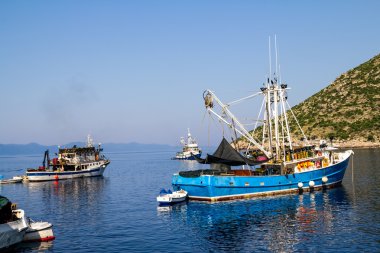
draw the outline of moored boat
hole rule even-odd
[[[182,146],[182,150],[181,152],[177,152],[175,157],[173,157],[173,159],[178,160],[195,160],[196,157],[200,157],[202,153],[201,149],[199,148],[198,144],[194,138],[192,136],[189,129],[188,128],[187,143],[184,138],[185,137],[181,137],[180,142]]]
[[[163,189],[162,191],[161,189],[159,196],[156,198],[159,205],[170,205],[186,201],[187,197],[187,192],[181,189],[173,192],[170,190],[167,191]]]
[[[48,222],[38,221],[36,222],[29,218],[28,224],[28,228],[23,238],[24,243],[25,242],[42,242],[51,241],[55,239],[54,232],[53,234],[52,224]]]
[[[204,100],[206,109],[210,115],[216,116],[220,122],[227,125],[236,139],[232,145],[223,139],[214,154],[209,154],[203,159],[197,157],[197,161],[203,164],[210,164],[210,169],[204,170],[182,171],[173,175],[172,180],[173,190],[182,189],[187,191],[190,199],[213,201],[236,199],[287,193],[333,187],[341,184],[350,158],[353,154],[353,150],[340,151],[328,146],[323,141],[319,146],[311,144],[305,135],[287,101],[287,84],[279,84],[276,77],[268,79],[260,91],[246,97],[225,104],[210,90],[204,91]],[[233,105],[260,95],[264,97],[259,114],[263,116],[263,120],[257,119],[253,132],[249,132],[229,108]],[[291,135],[289,119],[292,115],[297,124],[302,135],[301,142],[295,143],[295,137]],[[238,133],[248,144],[244,149],[240,148],[237,138]]]
[[[85,147],[59,148],[58,157],[50,160],[49,155],[49,150],[45,151],[43,165],[36,169],[27,169],[26,175],[28,181],[43,181],[67,179],[86,177],[102,176],[107,166],[110,162],[101,152],[104,150],[99,145],[96,149],[93,144],[92,139],[88,135],[87,145]]]
[[[20,209],[15,209],[11,202],[6,198],[0,195],[0,250],[8,248],[22,241],[25,233],[28,228],[28,225],[25,216],[24,210]]]
[[[5,184],[20,183],[23,181],[23,177],[21,176],[15,176],[10,179],[0,179],[0,184]]]

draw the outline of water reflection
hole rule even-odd
[[[80,216],[80,214],[86,211],[93,213],[93,210],[98,210],[103,206],[98,204],[101,198],[103,190],[107,182],[106,178],[98,177],[93,178],[83,178],[72,180],[68,180],[44,182],[31,182],[26,185],[30,195],[33,198],[40,199],[48,212],[55,214],[60,214],[69,213]]]
[[[59,245],[61,241],[68,241],[80,243],[80,239],[71,237],[73,233],[80,234],[95,234],[94,228],[104,221],[105,217],[108,212],[104,190],[108,183],[107,178],[97,177],[92,178],[82,178],[71,180],[40,182],[31,182],[24,184],[27,201],[22,205],[23,209],[27,210],[26,214],[36,220],[41,220],[53,223],[53,228],[56,239],[50,243]],[[46,248],[52,245],[44,243],[39,245],[31,244],[22,244],[21,248],[17,248],[17,252],[28,252],[41,249],[42,252],[50,251]]]
[[[49,242],[35,242],[21,243],[16,246],[15,249],[18,252],[28,252],[32,251],[43,252],[51,251],[53,250],[52,245],[53,247],[53,242],[51,241]]]
[[[187,202],[182,202],[180,203],[179,203],[167,206],[157,206],[158,217],[164,214],[164,215],[169,213],[173,211],[174,212],[186,212],[187,208]]]
[[[69,198],[73,201],[78,201],[82,195],[86,195],[86,199],[90,202],[87,203],[91,205],[91,201],[93,201],[97,195],[101,193],[103,188],[107,181],[104,177],[94,177],[92,178],[82,178],[70,180],[51,181],[41,182],[29,182],[25,184],[28,190],[31,195],[40,194],[46,199],[50,198],[59,197],[63,199]]]
[[[205,166],[201,164],[194,160],[178,160],[178,167],[180,171],[187,170],[196,170],[200,169],[204,167]]]
[[[296,251],[299,245],[306,244],[320,235],[332,233],[337,227],[336,221],[340,219],[337,210],[344,207],[348,202],[344,187],[323,192],[315,192],[302,195],[292,195],[250,200],[245,200],[216,203],[190,202],[184,207],[167,207],[158,209],[158,216],[174,219],[191,227],[197,238],[203,244],[202,248],[212,248],[224,251],[254,251],[258,250],[288,252]]]

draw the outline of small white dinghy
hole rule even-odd
[[[157,201],[159,204],[160,205],[169,205],[182,202],[186,200],[188,196],[188,193],[185,191],[181,189],[182,190],[172,192],[171,190],[165,191],[167,190],[162,189],[160,192],[159,196],[157,196]]]
[[[23,181],[23,177],[21,176],[14,176],[13,178],[9,179],[4,179],[0,178],[0,184],[5,184],[20,183]]]
[[[44,222],[42,221],[36,222],[32,220],[29,217],[29,224],[28,229],[27,229],[23,239],[24,242],[44,242],[51,241],[55,239],[55,237],[53,233],[52,224],[48,222]]]

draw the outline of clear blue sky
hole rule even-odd
[[[24,1],[2,0],[0,6],[0,143],[20,143],[63,144],[73,141],[84,140],[89,132],[97,142],[128,142],[178,144],[179,137],[185,135],[189,126],[202,146],[208,143],[208,121],[204,116],[202,93],[207,88],[214,90],[221,99],[228,101],[248,95],[258,89],[268,73],[268,37],[276,34],[279,47],[279,59],[281,66],[282,79],[292,87],[289,98],[290,104],[295,105],[328,85],[342,73],[380,53],[380,1],[156,1],[89,1]],[[211,142],[217,142],[221,135],[220,127],[210,126]],[[252,110],[252,117],[256,117],[256,110]]]

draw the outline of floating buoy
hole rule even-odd
[[[326,176],[322,177],[322,181],[323,183],[327,183],[328,182],[328,178],[329,177]]]
[[[303,188],[303,183],[301,182],[298,183],[298,188]]]
[[[315,186],[315,183],[312,179],[310,182],[309,180],[309,185],[311,188]]]

